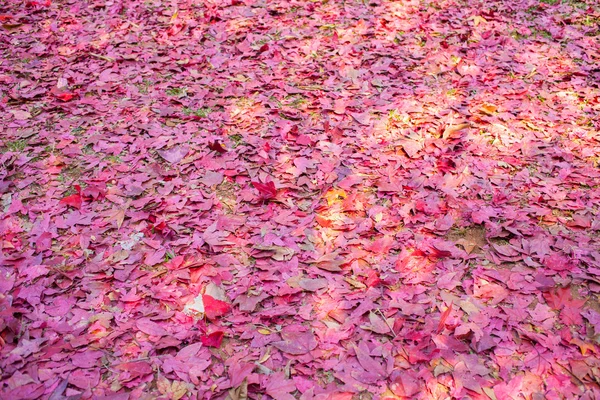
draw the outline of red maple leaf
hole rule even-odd
[[[65,102],[67,102],[71,100],[76,97],[77,97],[77,94],[69,92],[62,92],[64,93],[57,94],[56,97],[61,100]]]
[[[276,197],[277,193],[274,182],[270,181],[265,184],[258,182],[251,182],[254,187],[260,192],[262,198],[266,200]]]
[[[231,310],[231,305],[224,301],[218,300],[209,295],[203,295],[202,299],[204,307],[204,312],[207,318],[211,320],[223,316]]]
[[[369,287],[374,287],[378,286],[381,282],[381,280],[376,271],[372,270],[370,270],[367,275],[367,277],[365,281],[365,284]]]
[[[67,196],[64,198],[60,200],[59,204],[63,204],[74,207],[74,208],[79,209],[81,208],[83,200],[81,193],[81,188],[78,184],[73,187],[76,189],[77,193],[72,195]]]
[[[212,141],[214,142],[209,142],[209,146],[208,144],[209,149],[217,152],[223,154],[221,153],[226,153],[227,151],[221,143],[217,141]]]
[[[450,304],[446,310],[442,313],[440,320],[438,324],[438,329],[437,327],[436,333],[441,333],[444,327],[445,323],[451,312],[452,311],[453,303],[450,303]]]
[[[586,301],[583,299],[579,300],[573,298],[570,287],[563,287],[554,290],[554,291],[544,293],[543,295],[548,305],[554,309],[559,310],[565,307],[573,308],[577,309],[581,308]]]
[[[263,44],[260,48],[258,52],[258,54],[263,54],[261,53],[265,52],[269,50],[269,48],[268,44],[264,43],[266,44]]]
[[[204,346],[211,347],[219,348],[221,345],[222,341],[224,337],[224,332],[220,331],[217,331],[212,333],[201,337],[201,341]]]
[[[51,5],[51,1],[49,0],[42,2],[32,0],[26,2],[26,7],[30,7],[43,6],[48,7]]]

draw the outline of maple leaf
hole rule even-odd
[[[248,385],[247,378],[244,378],[244,379],[240,385],[229,390],[227,396],[224,400],[248,400]],[[237,0],[232,0],[235,1]]]
[[[108,215],[109,221],[115,221],[117,226],[117,229],[120,229],[124,221],[126,213],[126,209],[115,209],[117,210],[112,210]]]
[[[317,267],[327,271],[333,272],[337,272],[342,271],[341,265],[345,264],[347,261],[340,257],[339,252],[334,252],[332,253],[328,253],[323,255],[315,260],[313,260],[310,262],[316,264]]]
[[[216,141],[213,141],[209,142],[208,146],[210,150],[215,151],[221,154],[228,152],[220,142],[215,140]]]
[[[274,342],[271,344],[283,352],[294,355],[298,355],[305,354],[313,350],[318,346],[313,333],[309,331],[299,331],[290,326],[288,326],[286,331],[281,333],[282,340]]]
[[[253,180],[252,184],[259,192],[261,194],[261,198],[266,200],[270,199],[275,198],[277,194],[277,190],[273,181],[270,181],[264,184],[259,182],[254,182]]]
[[[267,43],[263,44],[260,48],[259,47],[258,54],[263,54],[261,53],[265,52],[269,50],[269,47]]]
[[[152,336],[164,336],[168,335],[168,331],[161,326],[157,323],[148,319],[140,319],[136,321],[136,325],[142,332]]]
[[[549,306],[556,310],[560,310],[564,307],[568,307],[579,308],[585,304],[585,299],[578,300],[573,298],[570,287],[562,287],[551,291],[543,293],[545,299]]]
[[[372,374],[375,380],[381,380],[387,378],[388,374],[384,366],[374,358],[370,354],[369,348],[365,342],[366,341],[362,341],[358,346],[354,345],[354,350],[359,363],[368,373]]]
[[[62,92],[64,93],[57,94],[56,97],[64,102],[67,102],[71,100],[76,97],[77,97],[77,94],[69,92]]]
[[[67,196],[60,200],[59,203],[60,204],[71,206],[77,209],[81,209],[82,204],[83,200],[81,193],[81,188],[79,185],[75,185],[75,190],[76,188],[77,193],[69,196]]]
[[[442,314],[436,330],[436,333],[440,333],[443,331],[445,323],[451,313],[453,306],[452,302],[447,308]]]
[[[171,382],[165,376],[159,375],[156,382],[156,386],[160,393],[167,396],[171,400],[178,400],[185,396],[189,390],[187,384],[184,382],[175,380]]]
[[[39,7],[37,6],[49,7],[51,4],[51,0],[41,1],[30,0],[26,2],[26,7]]]
[[[219,348],[221,345],[222,341],[224,337],[224,332],[220,331],[216,331],[206,335],[202,335],[201,340],[202,344],[208,347],[212,347]]]
[[[162,158],[172,164],[176,164],[183,160],[190,150],[189,146],[176,146],[172,148],[167,150],[158,150],[157,152],[160,156]]]
[[[224,315],[231,311],[231,305],[224,301],[215,299],[214,297],[205,294],[202,297],[204,308],[204,312],[207,318],[211,320],[215,319]]]
[[[289,393],[296,391],[296,386],[293,380],[289,379],[286,379],[285,374],[283,371],[274,374],[270,376],[268,382],[265,387],[265,390],[268,395],[275,399],[288,400],[293,400],[296,398]]]
[[[574,338],[569,341],[570,344],[574,344],[578,346],[580,349],[582,356],[586,356],[588,352],[599,353],[599,352],[596,345],[592,343],[587,343],[579,339],[575,338]]]

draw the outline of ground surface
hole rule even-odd
[[[126,398],[278,399],[591,399],[599,397],[600,274],[599,7],[595,1],[295,1],[27,0],[0,4],[0,164],[0,397],[5,399]]]

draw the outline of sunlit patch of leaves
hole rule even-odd
[[[398,111],[397,109],[393,109],[389,111],[389,115],[388,116],[390,121],[396,122],[400,122],[402,120],[402,116]]]

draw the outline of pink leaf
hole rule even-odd
[[[294,355],[306,354],[318,346],[313,333],[309,331],[298,331],[292,326],[288,326],[285,332],[282,332],[281,336],[283,340],[271,343],[277,348],[283,352]]]
[[[368,372],[376,375],[377,380],[386,379],[388,375],[383,365],[370,356],[368,346],[363,340],[358,346],[354,346],[354,348],[358,361],[363,368]]]
[[[175,164],[179,162],[187,155],[189,151],[189,147],[185,146],[176,146],[168,150],[158,150],[157,152],[160,156],[171,164]]]
[[[142,319],[136,320],[136,325],[138,329],[144,333],[153,336],[165,336],[170,333],[157,323],[146,318]]]
[[[208,146],[210,150],[215,151],[221,154],[226,153],[227,151],[222,144],[218,141],[212,141],[211,143],[210,141]]]

